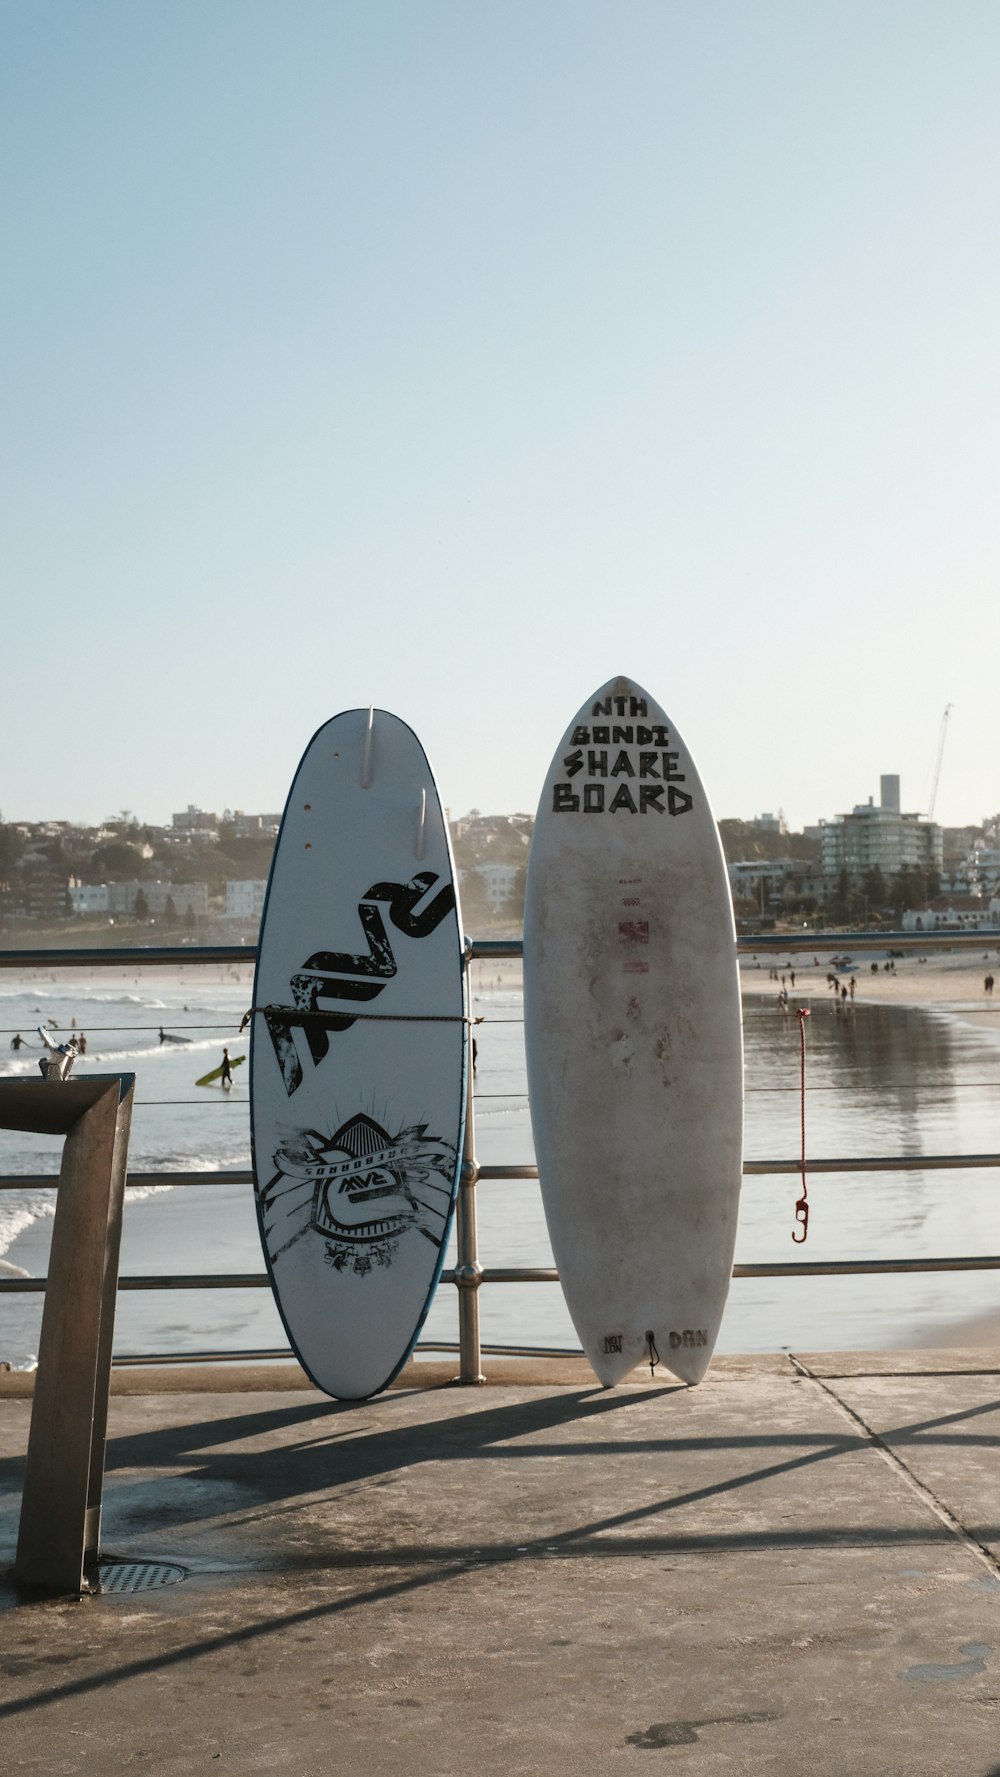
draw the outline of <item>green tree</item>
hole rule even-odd
[[[465,932],[471,936],[480,935],[492,925],[494,918],[483,877],[476,868],[460,872],[460,896],[461,916]]]
[[[8,824],[0,822],[0,896],[6,897],[12,894],[16,870],[25,849],[25,842],[21,834],[14,828]]]
[[[115,839],[102,842],[95,847],[89,858],[89,872],[96,881],[118,881],[134,879],[146,874],[147,864],[140,850],[126,841]]]
[[[136,920],[142,924],[149,918],[149,906],[148,899],[144,891],[140,888],[137,892],[134,911]]]
[[[851,904],[852,900],[849,873],[843,868],[838,875],[835,888],[828,899],[826,911],[828,919],[835,924],[846,924],[851,916]]]
[[[876,865],[866,871],[862,879],[862,891],[867,900],[872,913],[880,911],[888,901],[888,887],[881,868]]]

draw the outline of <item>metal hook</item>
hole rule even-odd
[[[805,1193],[797,1202],[795,1208],[795,1221],[801,1224],[801,1233],[792,1232],[792,1239],[795,1244],[803,1244],[807,1238],[809,1214],[809,1205]]]
[[[373,706],[369,706],[364,744],[360,781],[360,786],[364,789],[369,789],[371,782],[371,763],[374,711]]]

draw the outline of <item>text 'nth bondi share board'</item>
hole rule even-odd
[[[466,1084],[466,988],[451,850],[434,778],[419,742],[404,722],[385,711],[350,710],[332,719],[314,736],[295,775],[276,846],[262,921],[255,985],[250,1075],[253,1156],[259,1225],[276,1301],[295,1352],[315,1384],[339,1398],[363,1398],[379,1391],[395,1376],[416,1340],[441,1270],[460,1170]]]
[[[550,769],[538,811],[528,868],[524,938],[525,1024],[531,1118],[546,1219],[567,1305],[587,1355],[602,1383],[614,1384],[640,1363],[659,1359],[686,1383],[699,1382],[711,1360],[728,1291],[736,1233],[742,1161],[742,1035],[736,940],[728,880],[716,824],[690,754],[662,709],[632,680],[617,677],[588,700],[566,731]]]

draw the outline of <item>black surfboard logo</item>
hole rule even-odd
[[[431,934],[456,906],[454,885],[447,881],[429,902],[425,899],[440,879],[435,872],[419,872],[409,883],[377,882],[358,901],[358,914],[368,954],[321,950],[310,955],[290,980],[290,1006],[262,1008],[288,1096],[295,1093],[303,1079],[303,1068],[295,1033],[301,1033],[315,1067],[327,1057],[330,1033],[349,1029],[360,1013],[345,1008],[373,1002],[397,973],[396,959],[381,909],[384,905],[391,925],[408,937],[421,939]]]
[[[272,1265],[305,1236],[323,1241],[325,1261],[335,1269],[363,1276],[391,1265],[401,1238],[412,1230],[440,1249],[449,1224],[458,1157],[456,1145],[429,1133],[425,1122],[391,1132],[366,1113],[357,1113],[328,1138],[310,1128],[286,1139],[273,1155],[275,1172],[261,1194],[265,1238]]]

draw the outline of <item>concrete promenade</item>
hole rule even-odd
[[[310,1389],[293,1366],[115,1373],[102,1546],[114,1555],[182,1566],[182,1583],[70,1601],[25,1601],[10,1584],[31,1401],[23,1377],[0,1377],[0,1763],[5,1772],[271,1773],[595,1777],[600,1773],[824,1777],[1000,1777],[1000,1352],[940,1352],[721,1359],[695,1391],[659,1375],[604,1393],[581,1362],[497,1365],[487,1387],[398,1387],[368,1405],[339,1405]],[[443,1384],[453,1366],[423,1365],[420,1379]]]

